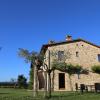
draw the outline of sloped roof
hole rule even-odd
[[[50,44],[46,44],[42,46],[40,53],[45,52],[46,51],[48,47],[59,45],[72,43],[77,42],[83,41],[84,42],[91,45],[96,47],[99,48],[100,48],[100,46],[97,45],[88,41],[84,40],[80,38],[79,39],[68,41],[59,42]]]

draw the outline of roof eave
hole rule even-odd
[[[78,39],[69,41],[65,41],[56,43],[50,44],[46,44],[42,46],[40,53],[44,52],[44,54],[48,47],[49,47],[58,45],[71,43],[76,42],[82,41],[89,44],[98,48],[100,48],[100,46],[97,45],[88,41],[84,40],[80,38]]]

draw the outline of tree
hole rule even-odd
[[[81,73],[82,69],[82,66],[78,65],[66,64],[65,72],[67,72],[69,76],[70,86],[71,90],[73,91],[72,83],[71,78],[71,77],[73,74],[77,74]]]
[[[17,86],[17,79],[13,78],[12,79],[11,77],[10,82],[14,84],[14,88],[18,87]]]
[[[51,54],[49,50],[48,52],[48,64],[49,65],[45,64],[46,68],[46,70],[48,77],[48,85],[47,83],[48,87],[48,97],[51,98],[51,72],[56,68],[51,67],[50,62]],[[45,83],[46,83],[46,82],[45,81]]]
[[[70,59],[71,58],[71,54],[68,50],[64,50],[64,52],[62,60],[59,61],[57,58],[58,54],[59,51],[53,51],[51,52],[51,56],[55,57],[54,58],[53,62],[52,63],[52,68],[55,69],[65,72],[66,72],[66,70],[69,75],[70,83],[70,87],[71,85],[71,80],[70,75],[71,77],[71,70],[72,72],[71,68],[74,67],[70,64],[68,65],[64,62],[66,62],[66,59]]]
[[[66,64],[68,63],[63,62],[55,61],[57,62],[53,62],[52,67],[55,67],[55,69],[62,71],[66,73],[68,73],[69,77],[69,81],[71,90],[73,90],[71,78],[71,75],[75,74],[76,72],[76,74],[82,71],[82,66],[78,65]]]
[[[51,73],[54,69],[55,71],[55,67],[50,68],[50,66],[44,65],[48,68],[46,68],[46,72],[48,76],[48,84],[46,84],[46,81],[45,84],[46,85],[48,85],[48,94],[48,98],[51,98]],[[47,95],[45,91],[44,97],[45,96],[46,98]],[[47,86],[45,86],[46,88],[45,89],[47,89]],[[47,81],[47,79],[44,80]],[[47,90],[44,90],[46,91],[47,91]],[[45,77],[46,77],[46,76],[45,75]]]
[[[10,81],[10,82],[14,83],[12,82],[16,82],[16,79],[15,78],[11,78]]]
[[[34,68],[31,63],[29,75],[30,77],[29,78],[29,82],[28,87],[29,89],[33,89],[33,85],[34,81],[33,83],[34,80],[33,79],[34,75],[33,77],[34,73],[33,75],[33,68]]]
[[[33,89],[34,93],[33,91],[34,94],[32,95],[37,96],[38,94],[38,85],[37,87],[38,84],[37,79],[38,81],[37,77],[38,79],[38,71],[42,63],[43,59],[42,57],[44,57],[42,55],[34,51],[30,52],[29,51],[25,49],[19,48],[18,56],[19,54],[19,56],[24,58],[25,62],[28,62],[26,63],[30,62],[32,64],[33,68],[34,72],[33,70],[34,74],[33,77],[34,75],[34,82],[33,87],[34,91]]]
[[[25,75],[18,75],[17,83],[19,88],[27,88],[27,79],[23,76]]]

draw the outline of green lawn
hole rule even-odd
[[[18,89],[6,89],[0,88],[0,100],[43,100],[42,96],[43,92],[39,92],[39,94],[38,98],[33,98],[33,93],[30,91]],[[73,92],[53,92],[52,94],[52,98],[49,100],[100,100],[100,94],[98,93],[86,93],[82,94]]]

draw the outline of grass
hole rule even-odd
[[[39,96],[37,98],[33,98],[33,94],[32,91],[28,91],[23,89],[8,89],[0,88],[0,100],[44,100],[42,96],[43,94],[43,92],[39,92]],[[52,98],[48,99],[51,100],[100,100],[100,94],[98,93],[86,93],[82,94],[79,92],[75,93],[77,92],[53,92],[52,94]]]

